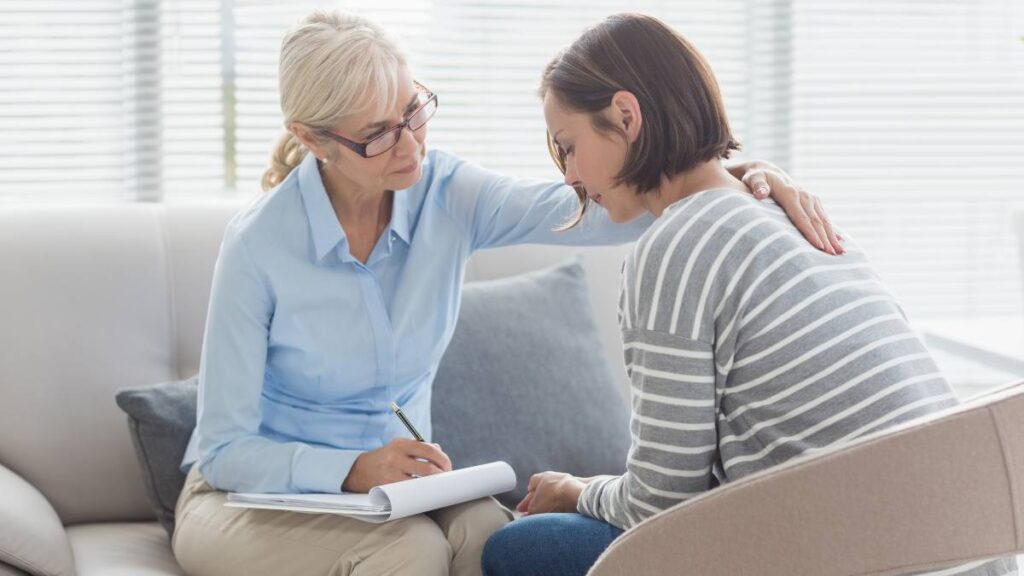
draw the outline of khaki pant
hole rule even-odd
[[[212,488],[193,466],[176,507],[176,527],[171,544],[178,562],[189,576],[280,576],[290,575],[359,576],[410,575],[465,576],[481,574],[481,550],[489,536],[512,519],[512,514],[491,497],[381,524],[372,524],[334,514],[304,514],[291,512],[225,507],[226,493]]]

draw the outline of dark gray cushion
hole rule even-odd
[[[170,536],[173,532],[175,506],[186,476],[179,469],[192,431],[196,424],[197,376],[185,380],[119,390],[116,395],[116,403],[126,413],[131,437],[142,472],[145,494],[148,502]]]
[[[602,350],[582,267],[578,261],[501,280],[467,284],[464,290],[459,322],[435,380],[432,401],[433,436],[459,468],[499,459],[509,462],[518,475],[517,489],[497,497],[503,504],[512,507],[524,496],[530,474],[551,469],[581,476],[623,473],[629,445],[628,410]]]

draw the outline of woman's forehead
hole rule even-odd
[[[559,127],[569,127],[575,124],[579,119],[583,115],[574,111],[568,109],[557,96],[550,92],[545,95],[543,102],[543,111],[545,119],[549,125],[555,124]]]
[[[410,75],[406,73],[401,73],[391,82],[385,82],[369,83],[364,92],[365,96],[355,115],[364,125],[370,125],[382,122],[392,122],[401,117],[406,108],[417,98],[418,93]]]

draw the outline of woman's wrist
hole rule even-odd
[[[570,477],[567,481],[564,490],[564,501],[567,507],[571,507],[572,511],[578,510],[579,502],[585,488],[590,479],[583,479],[575,477]]]

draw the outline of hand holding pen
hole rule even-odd
[[[415,438],[396,438],[381,448],[363,453],[358,456],[342,484],[342,490],[348,492],[367,492],[375,486],[453,470],[449,458],[437,444],[427,443],[400,409],[395,412]],[[398,407],[393,404],[392,410]]]

